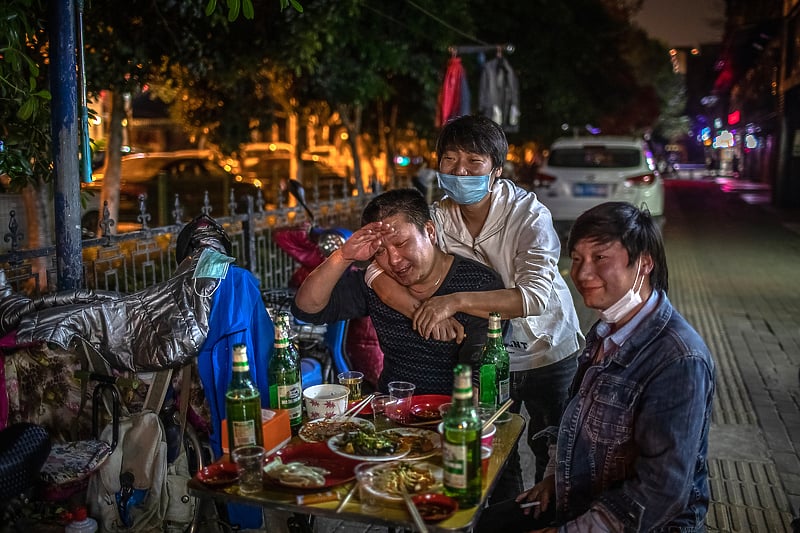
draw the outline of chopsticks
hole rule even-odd
[[[349,501],[359,487],[359,482],[355,481],[353,486],[347,494],[341,501],[337,507],[335,511],[338,515],[341,511]]]
[[[495,421],[513,405],[514,401],[513,399],[508,399],[490,418],[486,420],[482,427],[482,432],[486,431],[491,425]]]
[[[333,418],[351,418],[359,414],[369,404],[376,394],[374,393],[364,398],[364,399],[346,411],[342,414]]]
[[[420,533],[429,533],[426,525],[416,506],[410,497],[403,483],[400,483],[400,489],[407,508],[417,528]]]

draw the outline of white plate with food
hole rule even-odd
[[[316,442],[326,442],[332,437],[346,432],[355,431],[363,428],[374,430],[374,424],[368,420],[356,417],[350,417],[346,418],[322,418],[313,420],[306,423],[300,428],[298,435],[303,441],[311,443]]]
[[[331,487],[351,481],[355,477],[354,469],[358,462],[346,459],[333,453],[328,447],[326,443],[314,443],[296,442],[283,447],[268,458],[263,469],[266,481],[272,484],[299,489],[312,490]]]
[[[419,428],[404,427],[384,430],[381,434],[388,434],[397,436],[402,443],[407,443],[410,448],[408,455],[404,456],[402,460],[416,460],[428,458],[442,452],[441,435],[435,431]]]
[[[423,461],[417,462],[395,461],[378,465],[369,469],[368,474],[363,482],[366,490],[371,492],[381,499],[391,502],[404,502],[401,490],[402,483],[409,495],[428,493],[440,491],[442,487],[443,471],[441,467]]]
[[[331,451],[344,457],[360,461],[390,461],[402,458],[410,452],[410,445],[401,441],[400,436],[385,434],[385,432],[376,432],[372,429],[364,428],[354,431],[340,434],[329,439],[328,444]]]

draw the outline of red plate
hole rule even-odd
[[[371,405],[371,401],[359,412],[358,416],[367,415],[372,415],[373,413]],[[359,404],[362,400],[356,400],[348,402],[348,409],[352,408]]]
[[[423,519],[427,522],[435,522],[443,520],[453,515],[458,509],[458,502],[454,499],[443,494],[433,493],[427,493],[412,496],[412,501],[417,507]]]
[[[430,395],[417,395],[413,396],[410,404],[408,420],[404,421],[399,420],[396,413],[389,412],[388,417],[398,424],[412,427],[423,426],[434,426],[440,422],[441,418],[438,414],[438,407],[443,404],[451,402],[451,396],[432,394]],[[436,418],[431,418],[424,416],[417,416],[427,414],[431,412],[437,413]]]
[[[232,484],[238,480],[238,474],[236,465],[232,462],[226,461],[224,462],[214,463],[207,466],[200,470],[196,475],[198,479],[206,485],[218,487],[224,486]]]
[[[278,486],[295,489],[301,491],[313,491],[345,483],[355,478],[354,469],[360,462],[346,458],[336,454],[329,449],[327,442],[308,443],[304,441],[290,444],[279,450],[267,458],[267,464],[278,456],[284,464],[292,462],[299,462],[309,466],[321,467],[331,472],[325,476],[325,484],[320,487],[315,487],[306,489],[281,485],[278,481],[265,475],[264,480]]]

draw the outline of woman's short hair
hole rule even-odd
[[[437,160],[441,161],[443,152],[450,150],[460,150],[471,153],[489,155],[492,160],[493,169],[502,168],[508,152],[508,143],[504,132],[500,126],[490,119],[481,115],[465,115],[452,119],[446,123],[439,135],[436,146]]]
[[[579,241],[586,240],[605,244],[619,240],[629,255],[629,266],[635,263],[643,253],[649,254],[653,261],[654,267],[650,274],[650,283],[653,289],[668,292],[668,270],[662,236],[658,225],[648,211],[639,209],[627,202],[607,202],[589,209],[581,214],[572,226],[567,243],[567,250],[570,255]]]

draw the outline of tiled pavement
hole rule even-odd
[[[800,366],[800,250],[800,212],[780,212],[764,207],[764,187],[748,187],[746,182],[696,180],[692,182],[668,182],[665,233],[670,276],[670,297],[677,309],[690,321],[705,339],[715,357],[718,369],[717,392],[710,443],[712,504],[707,521],[710,532],[774,533],[791,532],[790,523],[800,508],[800,384],[797,377]],[[386,531],[382,528],[326,520],[317,522],[315,531],[345,533]],[[582,324],[586,330],[594,316],[578,305]],[[530,472],[530,455],[522,445],[524,471]],[[269,531],[280,531],[274,522]]]

